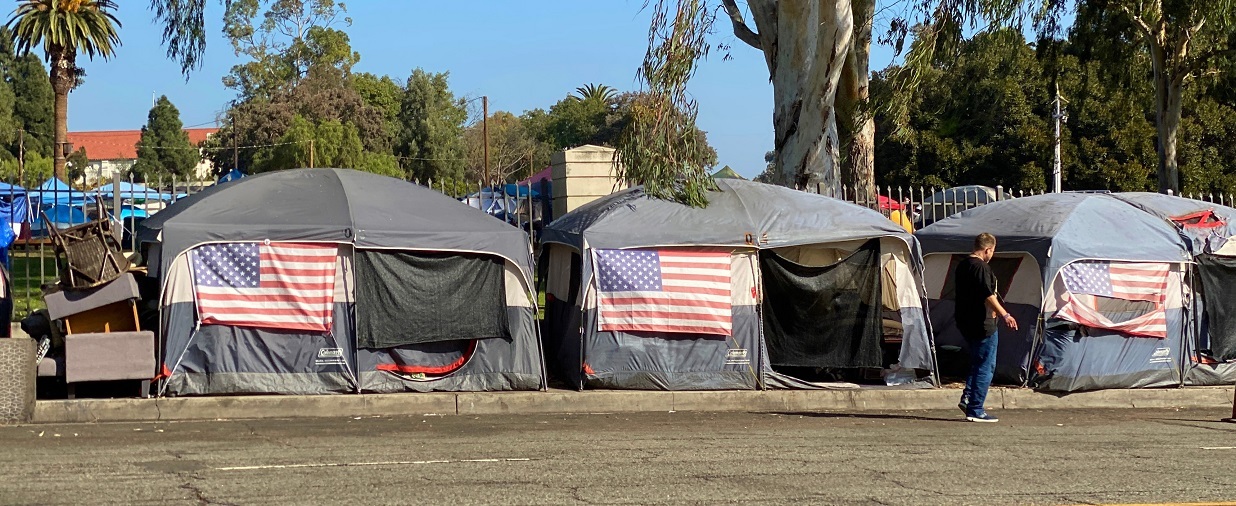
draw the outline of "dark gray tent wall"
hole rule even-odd
[[[335,169],[299,169],[257,175],[215,186],[181,201],[147,220],[142,232],[151,267],[162,280],[162,358],[166,374],[161,391],[174,395],[241,393],[315,394],[357,392],[523,390],[544,388],[544,376],[531,280],[531,257],[525,233],[433,191],[403,181],[355,171]],[[339,243],[333,329],[326,335],[218,325],[199,325],[186,252],[203,243],[265,241]],[[393,302],[401,311],[388,311],[382,299],[412,301],[415,309]]]
[[[720,191],[709,194],[709,206],[703,210],[649,198],[638,188],[611,195],[577,209],[545,227],[543,260],[548,278],[546,285],[546,356],[552,371],[570,387],[675,390],[786,388],[817,388],[812,384],[773,370],[767,347],[765,326],[754,289],[759,288],[759,252],[778,249],[790,254],[821,246],[852,252],[872,238],[905,261],[898,266],[894,313],[904,327],[904,337],[895,358],[905,367],[934,371],[934,358],[923,304],[920,261],[915,239],[877,212],[831,199],[781,187],[734,180],[719,180]],[[607,331],[599,330],[592,259],[592,249],[695,248],[726,248],[732,252],[732,331],[730,336]],[[881,294],[867,293],[868,298],[879,298]]]

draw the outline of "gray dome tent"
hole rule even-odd
[[[1041,389],[1060,391],[1163,386],[1181,383],[1181,356],[1188,316],[1183,307],[1186,289],[1185,273],[1191,258],[1177,230],[1159,218],[1106,194],[1061,193],[1033,196],[995,202],[962,212],[915,232],[923,247],[928,298],[938,346],[966,346],[953,321],[952,270],[972,249],[974,238],[985,231],[997,237],[997,256],[990,262],[1005,306],[1022,324],[1016,332],[1001,327],[996,362],[996,380],[1008,384],[1032,384]],[[1162,284],[1156,300],[1141,300],[1131,295],[1121,295],[1121,277],[1136,270]],[[1065,308],[1081,310],[1085,307],[1091,312],[1086,324],[1064,319]],[[1106,293],[1092,287],[1082,277],[1104,280]],[[941,354],[941,363],[948,365],[949,357]]]
[[[165,377],[161,392],[171,394],[365,392],[536,389],[544,386],[533,290],[530,246],[525,233],[432,190],[397,179],[346,169],[298,169],[259,174],[212,187],[179,201],[144,222],[141,236],[152,276],[158,276],[161,288],[161,359]],[[321,314],[304,310],[303,304],[325,298]],[[321,265],[336,275],[310,276]]]
[[[650,198],[638,187],[589,203],[545,226],[542,268],[547,277],[547,360],[572,386],[674,390],[703,389],[810,388],[814,386],[785,371],[831,367],[882,367],[897,362],[903,368],[935,371],[921,280],[921,260],[916,240],[878,212],[830,198],[786,188],[741,180],[718,179],[705,209]],[[676,330],[677,304],[692,304],[661,293],[697,289],[703,279],[710,283],[709,316],[721,319],[720,327]],[[703,278],[701,269],[671,259],[692,255],[720,255],[722,268]],[[655,273],[654,289],[629,291],[626,282],[646,283],[649,272]],[[623,303],[632,292],[642,299],[637,308]],[[644,272],[629,272],[629,263],[642,265]],[[686,282],[670,278],[682,272]]]
[[[1236,384],[1236,314],[1230,301],[1236,298],[1236,239],[1236,208],[1175,196],[1153,193],[1134,192],[1110,195],[1160,217],[1177,228],[1187,244],[1195,262],[1189,278],[1193,293],[1188,345],[1186,352],[1184,383],[1188,385]]]

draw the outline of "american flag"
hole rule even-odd
[[[596,264],[598,268],[600,331],[638,331],[732,335],[731,261],[729,253],[692,250],[596,250]]]
[[[333,245],[289,243],[224,243],[199,246],[191,252],[191,257],[199,317],[202,323],[326,332],[330,330],[332,324],[337,247]]]
[[[1104,261],[1081,261],[1066,265],[1062,270],[1062,276],[1069,292],[1094,295],[1129,300],[1136,300],[1157,302],[1163,299],[1168,280],[1169,265],[1162,263],[1115,263]]]
[[[1167,338],[1166,314],[1163,306],[1168,283],[1169,265],[1160,263],[1115,263],[1103,261],[1083,261],[1067,265],[1060,271],[1067,291],[1066,302],[1057,313],[1058,318],[1095,328],[1107,329],[1135,336]],[[1114,322],[1099,312],[1096,296],[1128,300],[1153,302],[1154,306],[1150,312],[1122,322]]]

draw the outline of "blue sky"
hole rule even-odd
[[[491,110],[506,110],[518,113],[531,108],[546,108],[581,85],[598,82],[623,90],[637,89],[635,73],[646,48],[650,13],[642,10],[644,0],[464,0],[448,2],[355,0],[346,4],[353,24],[345,29],[361,59],[355,70],[389,75],[402,83],[414,68],[450,72],[451,89],[458,95],[470,97],[489,96]],[[208,0],[207,29],[209,36],[203,67],[185,80],[176,64],[165,57],[160,27],[153,25],[146,1],[119,2],[122,46],[114,59],[78,62],[88,71],[85,84],[70,95],[69,130],[139,129],[144,123],[154,95],[166,95],[179,108],[185,126],[211,126],[234,94],[220,83],[232,65],[240,62],[221,33],[222,2]],[[699,124],[719,154],[719,165],[729,165],[748,178],[762,171],[764,153],[772,148],[772,92],[762,54],[736,40],[722,19],[714,41],[730,44],[732,59],[725,61],[718,54],[704,62],[689,88],[700,106]],[[883,68],[892,57],[888,48],[875,48],[872,68]]]

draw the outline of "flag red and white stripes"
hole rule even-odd
[[[199,317],[202,323],[324,332],[329,331],[332,324],[336,267],[338,248],[332,244],[277,243],[225,243],[199,246],[191,252],[191,256]]]
[[[601,331],[635,331],[732,335],[731,261],[729,252],[673,249],[653,250],[595,250],[595,264],[597,268],[599,322]]]
[[[1133,336],[1160,338],[1167,338],[1167,330],[1166,313],[1161,303],[1157,305],[1151,311],[1141,316],[1122,322],[1114,322],[1106,317],[1096,309],[1097,303],[1094,295],[1076,294],[1066,294],[1068,300],[1055,317],[1090,327],[1111,330]]]
[[[1164,307],[1171,265],[1163,263],[1127,263],[1100,261],[1080,261],[1065,266],[1060,273],[1067,289],[1066,302],[1056,313],[1058,318],[1095,328],[1107,329],[1135,336],[1166,338],[1167,334],[1166,314]],[[1146,314],[1121,322],[1114,322],[1098,311],[1098,301],[1096,296],[1135,301],[1153,302],[1153,309]]]

